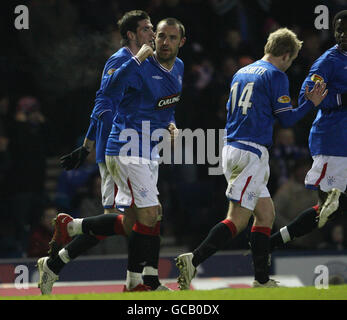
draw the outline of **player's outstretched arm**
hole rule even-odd
[[[89,154],[90,153],[87,149],[87,148],[82,145],[68,154],[61,157],[60,160],[60,165],[66,170],[70,170],[79,168],[83,163]]]

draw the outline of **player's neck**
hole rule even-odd
[[[157,52],[154,52],[154,55],[159,64],[163,67],[168,70],[171,70],[175,62],[176,58],[176,57],[173,59],[168,61],[164,61],[158,56]]]
[[[135,57],[136,53],[137,54],[140,49],[135,43],[130,42],[127,46],[127,47]]]
[[[280,58],[276,57],[273,56],[269,54],[265,54],[261,60],[266,61],[270,63],[280,70],[284,72],[281,61],[280,62]]]

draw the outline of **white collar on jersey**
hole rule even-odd
[[[172,69],[168,69],[161,65],[157,59],[156,58],[154,54],[153,57],[154,60],[159,66],[163,71],[170,73],[172,70],[174,65],[170,68]]]
[[[170,73],[172,71],[173,67],[172,65],[171,69],[168,69],[161,65],[159,61],[156,58],[154,54],[153,57],[154,60],[163,71]],[[125,46],[125,49],[128,50],[129,53],[133,56],[135,56],[132,52],[129,47]]]
[[[134,55],[130,49],[129,47],[125,46],[125,48],[133,57]]]

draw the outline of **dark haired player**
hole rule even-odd
[[[315,61],[302,85],[299,100],[302,104],[305,99],[304,91],[306,86],[313,87],[316,81],[324,81],[329,91],[328,95],[318,107],[318,112],[311,129],[309,139],[309,146],[313,161],[312,167],[306,175],[305,184],[307,188],[317,190],[319,199],[318,204],[312,208],[307,209],[288,225],[283,227],[280,231],[271,236],[270,246],[272,250],[294,239],[309,233],[315,229],[323,227],[327,221],[347,211],[347,198],[345,193],[347,181],[347,9],[336,14],[333,20],[333,26],[336,45],[329,49]]]
[[[139,10],[128,11],[117,23],[122,37],[121,43],[123,47],[110,57],[106,63],[102,74],[101,85],[96,94],[95,105],[91,115],[90,125],[84,141],[83,145],[61,159],[61,166],[67,170],[76,169],[81,165],[95,144],[96,152],[96,160],[98,164],[102,181],[101,189],[104,212],[115,218],[111,224],[115,234],[129,235],[135,220],[135,214],[131,209],[127,210],[127,215],[123,215],[115,207],[115,191],[117,187],[106,166],[105,159],[105,152],[107,140],[112,126],[112,121],[123,95],[124,88],[119,84],[113,90],[112,99],[104,93],[104,89],[109,79],[116,70],[137,54],[144,43],[154,48],[154,33],[150,18],[146,12]],[[51,294],[52,287],[62,269],[68,262],[99,243],[105,236],[85,234],[77,236],[73,239],[61,231],[72,219],[68,216],[60,213],[55,221],[55,233],[50,245],[50,257],[44,257],[38,260],[38,266],[40,274],[39,286],[43,294]],[[160,284],[156,265],[152,266],[145,266],[143,274],[145,283],[153,289],[163,290],[168,288]]]
[[[125,208],[125,217],[131,209],[136,215],[136,222],[129,235],[128,265],[126,285],[123,291],[148,291],[154,288],[144,284],[142,278],[142,272],[145,265],[155,266],[152,270],[157,279],[157,266],[159,255],[160,240],[159,236],[160,226],[158,219],[161,213],[161,207],[157,197],[158,193],[156,185],[158,176],[158,165],[156,161],[155,143],[151,144],[149,154],[143,152],[141,140],[143,136],[142,127],[143,121],[149,121],[151,134],[155,129],[166,129],[171,126],[174,132],[174,108],[181,94],[184,64],[177,56],[179,49],[185,43],[185,33],[183,25],[177,19],[167,18],[158,23],[155,41],[156,51],[148,44],[144,44],[137,54],[112,73],[108,75],[102,92],[111,99],[124,91],[124,96],[119,105],[113,123],[106,150],[106,161],[107,167],[118,187],[116,205]],[[62,214],[62,219],[67,219],[67,223],[61,225],[60,231],[67,237],[83,234],[114,235],[117,221],[117,215],[110,214],[82,219],[73,219],[66,214]],[[125,129],[131,129],[137,133],[140,141],[137,145],[139,149],[135,163],[133,155],[121,154],[122,147],[128,142],[121,137]]]

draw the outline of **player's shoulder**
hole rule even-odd
[[[126,47],[123,47],[110,56],[106,63],[106,64],[110,65],[111,64],[122,64],[132,58],[133,56],[130,50]]]
[[[184,64],[183,60],[178,57],[176,57],[176,59],[175,63],[177,63],[179,65],[184,66]]]
[[[176,57],[175,64],[179,70],[183,71],[184,69],[184,64],[183,60],[179,59],[181,58]]]
[[[324,52],[321,56],[317,58],[313,64],[313,66],[322,65],[330,65],[334,63],[338,60],[340,53],[337,47],[337,45],[335,45]]]

